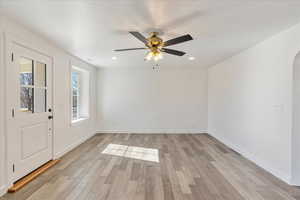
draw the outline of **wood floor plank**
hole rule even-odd
[[[291,187],[262,169],[208,134],[187,134],[183,135],[175,134],[98,134],[90,139],[61,158],[61,162],[38,177],[19,191],[13,194],[7,194],[0,198],[2,200],[129,200],[300,200],[300,187]],[[114,144],[159,149],[159,163],[131,158],[105,154],[101,152],[110,144]]]

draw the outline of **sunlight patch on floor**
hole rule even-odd
[[[155,162],[159,162],[159,153],[158,149],[148,148],[138,147],[134,146],[130,146],[115,144],[110,144],[101,152],[104,154],[106,154],[118,156],[129,158],[137,159],[147,161]]]

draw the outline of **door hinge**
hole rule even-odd
[[[13,164],[13,172],[15,172],[15,164]]]
[[[12,109],[12,116],[14,119],[15,115],[15,109]]]
[[[12,53],[11,56],[11,60],[13,63],[14,59],[14,53]]]

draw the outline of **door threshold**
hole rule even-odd
[[[53,166],[57,164],[60,160],[56,159],[58,160],[52,160],[46,163],[29,174],[25,176],[16,182],[15,181],[14,185],[10,188],[8,190],[9,193],[13,193],[19,190],[32,181],[40,175],[46,171]]]

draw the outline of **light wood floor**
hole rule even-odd
[[[206,134],[202,135],[155,135],[145,134],[141,135],[133,134],[101,134],[92,138],[63,157],[61,162],[15,194],[7,194],[0,200],[46,200],[50,199],[61,200],[67,199],[74,200],[161,200],[234,200],[238,199],[257,200],[285,200],[300,199],[300,188],[289,186],[258,167],[221,143]],[[144,147],[149,148],[158,148],[160,163],[144,161],[102,154],[103,149],[110,143]]]

